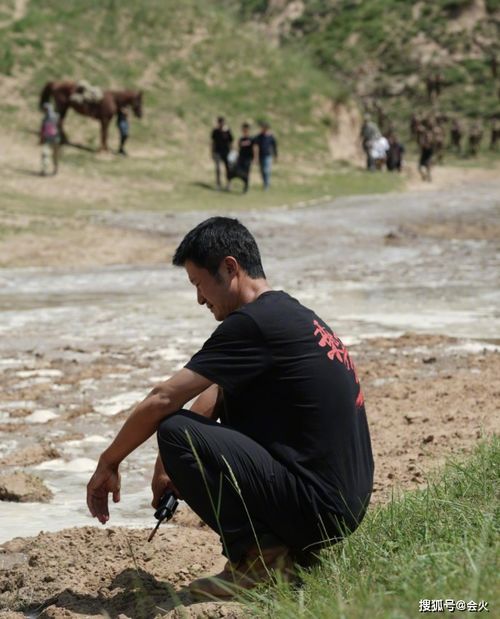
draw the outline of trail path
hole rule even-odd
[[[0,28],[4,28],[9,27],[21,19],[26,15],[28,7],[29,0],[15,0],[12,17],[0,23]]]
[[[26,14],[29,1],[30,0],[15,0],[15,7],[13,19],[14,22],[19,20],[23,18]]]

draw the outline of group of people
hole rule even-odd
[[[237,142],[237,150],[233,150],[234,137],[223,116],[219,116],[210,136],[210,153],[215,165],[216,188],[223,189],[221,173],[223,167],[225,175],[225,189],[229,191],[231,182],[235,177],[243,180],[243,191],[248,192],[251,166],[254,161],[258,163],[262,178],[263,189],[267,190],[270,186],[271,178],[272,162],[277,159],[278,153],[277,142],[267,122],[260,122],[260,132],[253,137],[250,133],[250,123],[244,122],[241,127],[241,135]]]
[[[372,171],[381,170],[385,165],[388,171],[401,171],[403,166],[403,157],[405,150],[403,145],[398,139],[395,133],[391,131],[387,135],[387,137],[383,135],[377,124],[371,119],[370,115],[366,114],[361,128],[360,135],[363,150],[366,156],[366,169]]]
[[[418,169],[423,181],[431,181],[431,168],[434,161],[442,164],[446,143],[446,124],[450,121],[449,134],[449,148],[459,154],[463,153],[462,144],[463,137],[467,137],[467,144],[465,152],[468,156],[477,156],[483,137],[483,127],[478,120],[471,122],[467,132],[461,121],[443,114],[429,114],[425,115],[414,113],[410,121],[410,132],[419,147]],[[396,136],[391,123],[386,123],[389,128],[385,136],[378,126],[367,113],[361,128],[360,137],[363,150],[366,156],[366,166],[369,171],[381,170],[385,165],[389,171],[402,170],[405,149]],[[500,121],[493,117],[491,125],[490,149],[495,151],[500,140]]]
[[[475,120],[469,124],[468,129],[464,126],[464,122],[456,118],[450,118],[444,114],[439,115],[433,114],[423,115],[413,114],[410,123],[410,130],[420,149],[419,170],[423,180],[431,181],[431,163],[435,159],[438,163],[442,163],[447,144],[446,135],[446,125],[450,121],[448,148],[459,155],[464,154],[470,157],[477,157],[484,133],[483,126],[479,120]],[[496,150],[500,135],[500,126],[498,120],[492,119],[490,149]],[[464,150],[462,144],[464,138],[468,139]]]

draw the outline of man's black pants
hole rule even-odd
[[[256,537],[261,548],[284,544],[296,552],[298,558],[306,556],[302,551],[308,546],[315,545],[312,550],[318,550],[326,535],[315,518],[308,499],[296,477],[257,442],[235,430],[186,410],[181,410],[163,420],[158,430],[158,442],[163,465],[182,497],[204,522],[220,535],[224,553],[232,562],[237,562],[249,547],[256,545]]]

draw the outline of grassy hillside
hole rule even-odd
[[[201,126],[210,126],[216,113],[226,112],[235,123],[247,118],[255,120],[262,116],[280,122],[280,130],[293,135],[292,126],[309,127],[312,139],[306,143],[313,148],[318,127],[313,118],[310,93],[330,97],[333,91],[331,84],[325,83],[320,72],[308,67],[301,55],[273,50],[265,42],[259,42],[259,32],[249,27],[240,27],[231,15],[218,9],[215,2],[147,0],[139,5],[131,1],[120,2],[109,0],[103,2],[78,0],[63,4],[55,0],[30,0],[26,16],[0,32],[0,47],[3,51],[0,69],[4,74],[19,78],[19,93],[25,100],[27,108],[33,108],[40,89],[46,80],[60,78],[84,78],[103,87],[143,87],[146,92],[146,112],[149,117],[139,135],[160,144],[173,135],[175,140]]]
[[[336,97],[356,96],[361,106],[369,109],[377,102],[392,120],[406,130],[408,118],[413,111],[446,113],[464,119],[479,119],[487,124],[493,115],[500,116],[500,65],[500,35],[500,2],[496,0],[422,0],[418,3],[407,0],[311,0],[301,4],[301,10],[289,11],[296,2],[271,0],[252,0],[245,4],[244,14],[271,26],[278,24],[282,44],[292,49],[306,49],[312,54],[318,67],[344,86],[336,92]],[[441,94],[434,102],[428,100],[425,79],[438,71],[445,82]]]
[[[387,190],[398,186],[398,179],[379,176],[367,178],[360,172],[332,165],[327,143],[332,119],[330,103],[339,87],[324,75],[301,50],[280,49],[257,24],[242,21],[239,9],[214,0],[201,1],[147,0],[139,4],[130,0],[74,0],[65,4],[55,0],[29,0],[19,16],[19,4],[10,1],[0,6],[0,123],[12,132],[7,141],[24,144],[31,171],[39,167],[35,133],[39,125],[38,96],[46,80],[83,78],[103,88],[140,88],[144,90],[144,119],[131,118],[130,158],[104,157],[85,150],[70,148],[64,149],[61,172],[74,187],[84,187],[85,191],[44,192],[40,194],[20,178],[17,184],[10,180],[3,192],[3,206],[18,213],[19,209],[65,213],[73,218],[75,212],[97,208],[204,208],[208,210],[286,204],[330,195]],[[213,183],[213,165],[209,156],[209,133],[216,115],[223,113],[237,135],[242,121],[252,121],[254,130],[259,119],[269,119],[280,144],[280,162],[275,168],[273,190],[265,195],[252,191],[244,198],[207,191]],[[65,123],[70,139],[95,149],[99,143],[97,122],[69,112]],[[117,132],[112,126],[110,144],[116,148]],[[258,173],[254,173],[254,188],[260,187]],[[68,205],[67,194],[73,194]]]

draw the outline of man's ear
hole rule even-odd
[[[238,261],[232,256],[226,256],[223,260],[223,267],[227,274],[231,276],[235,276],[239,272],[240,268]]]

